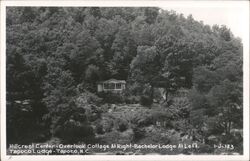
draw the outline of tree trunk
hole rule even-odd
[[[231,128],[231,121],[229,121],[228,124],[228,134],[230,134]]]
[[[227,134],[227,122],[224,122],[225,134]]]
[[[155,86],[151,85],[151,88],[150,91],[151,89],[150,93],[151,91],[150,95],[151,99],[154,99],[154,87]]]
[[[169,90],[165,89],[165,102],[169,101],[168,100],[168,91]]]

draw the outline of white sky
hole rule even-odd
[[[204,1],[198,2],[192,3],[185,3],[180,6],[179,5],[171,4],[166,7],[162,7],[163,9],[176,11],[178,13],[182,13],[186,17],[190,14],[192,14],[193,18],[198,21],[203,21],[204,24],[207,24],[211,26],[215,24],[220,25],[226,25],[231,30],[233,34],[237,37],[243,38],[246,33],[247,28],[246,30],[247,23],[246,19],[248,16],[248,6],[246,1],[212,1],[208,2]]]

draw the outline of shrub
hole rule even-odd
[[[107,113],[110,107],[109,105],[105,103],[106,104],[104,104],[100,106],[101,112],[104,112],[105,113],[106,111]]]
[[[71,119],[68,121],[63,125],[58,128],[55,134],[57,137],[61,138],[63,143],[77,143],[80,141],[86,142],[90,142],[94,140],[94,134],[93,129],[92,127],[88,125],[82,124],[77,121]]]
[[[39,102],[35,102],[35,101],[30,104],[25,104],[24,101],[17,102],[13,103],[7,101],[6,105],[7,105],[6,111],[7,135],[7,144],[17,143],[22,144],[28,144],[35,141],[40,142],[47,141],[51,134],[49,128],[51,121],[50,119],[44,120],[43,121],[42,116],[46,111],[46,107],[45,107],[41,104]]]
[[[140,100],[140,104],[144,106],[151,106],[153,102],[153,99],[148,96],[142,95],[144,96],[141,96]]]
[[[161,127],[172,128],[173,128],[172,118],[172,114],[170,113],[169,113],[163,109],[153,109],[155,110],[151,112],[153,113],[151,113],[153,122],[157,122],[156,121],[160,122]]]
[[[104,134],[106,132],[104,132],[102,124],[98,124],[96,127],[96,133],[99,134]]]
[[[84,93],[78,94],[80,95],[76,98],[75,103],[78,111],[80,112],[76,115],[82,114],[88,117],[86,118],[91,122],[96,120],[101,117],[102,109],[98,106],[100,106],[102,99],[97,96],[94,94],[85,90]],[[84,116],[79,116],[81,117],[76,120],[81,120],[79,119],[84,118]],[[83,110],[81,111],[78,110]]]
[[[153,123],[152,115],[150,111],[152,110],[148,109],[144,109],[146,108],[139,110],[138,110],[135,112],[131,114],[131,122],[134,126],[135,125],[139,127],[142,127],[150,125],[154,124]]]
[[[128,96],[125,98],[125,102],[128,104],[132,104],[139,103],[140,102],[140,98],[137,96]]]
[[[102,100],[106,103],[110,103],[112,104],[119,103],[124,103],[125,101],[125,97],[124,95],[119,93],[106,92],[102,92],[97,95],[102,98],[104,99]]]
[[[116,120],[117,124],[117,130],[121,132],[122,132],[128,129],[128,122],[126,120],[122,119],[118,119]]]
[[[230,134],[223,136],[222,134],[221,141],[223,144],[229,144],[236,145],[243,141],[242,138],[243,137],[237,137]]]
[[[185,120],[182,119],[178,120],[172,121],[172,125],[175,129],[177,131],[186,131],[190,129],[191,127],[190,128],[191,125]]]
[[[136,142],[143,138],[145,135],[145,130],[144,129],[137,126],[136,125],[133,129],[134,133],[134,142]]]
[[[79,107],[85,106],[87,104],[91,104],[100,105],[102,101],[103,100],[94,94],[85,90],[85,91],[78,96],[75,102],[76,102],[76,106]]]
[[[136,95],[140,95],[143,91],[145,88],[145,86],[139,83],[135,82],[132,84],[127,84],[125,92],[126,94],[131,95],[129,94]]]
[[[112,129],[114,125],[113,120],[113,119],[109,117],[106,117],[102,119],[100,123],[100,125],[101,125],[104,132],[110,132]]]
[[[154,123],[151,115],[149,114],[145,114],[147,115],[143,114],[140,116],[137,117],[139,118],[134,118],[132,121],[133,123],[140,127],[143,127],[151,125]]]
[[[207,128],[206,134],[209,135],[220,135],[224,132],[224,128],[221,124],[217,123],[220,122],[220,118],[216,116],[214,117],[208,117],[205,122],[206,124],[206,130]]]
[[[87,142],[91,143],[95,138],[94,132],[92,127],[89,121],[90,116],[88,107],[92,106],[86,102],[80,106],[76,107],[77,106],[71,106],[71,108],[66,111],[59,117],[51,121],[54,121],[52,129],[52,133],[54,133],[54,136],[58,137],[63,140],[61,141],[64,143],[76,143],[80,141],[87,143]]]

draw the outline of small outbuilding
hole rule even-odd
[[[120,93],[125,89],[126,85],[126,81],[124,80],[108,79],[110,80],[103,81],[98,83],[97,86],[97,91],[100,92],[109,92]]]

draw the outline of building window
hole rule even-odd
[[[116,89],[121,89],[121,83],[117,83],[116,85]]]
[[[104,83],[103,87],[104,85],[104,89],[110,90],[115,89],[115,84],[113,83]]]
[[[108,84],[106,83],[104,83],[103,86],[104,89],[108,89]]]
[[[109,89],[115,89],[115,85],[116,84],[113,83],[109,84]]]

